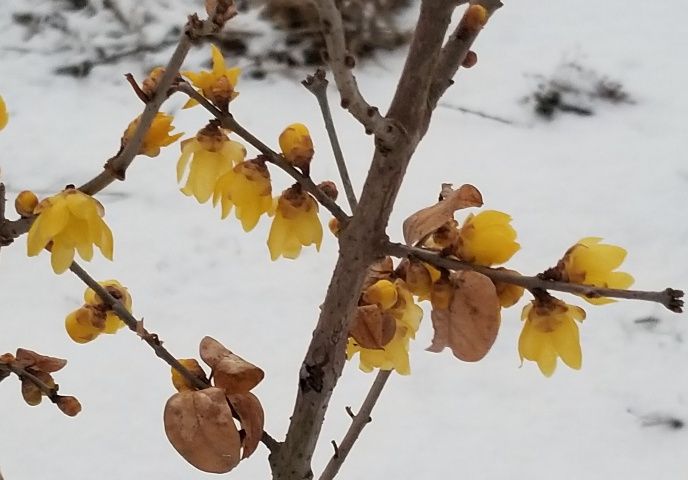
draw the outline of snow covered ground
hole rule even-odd
[[[623,269],[635,275],[637,289],[686,288],[688,256],[688,175],[685,113],[688,109],[686,50],[688,15],[682,1],[632,2],[613,0],[593,3],[520,0],[501,9],[478,40],[479,66],[461,73],[443,101],[514,119],[519,125],[506,125],[440,108],[411,166],[389,226],[390,237],[400,239],[403,218],[434,200],[441,182],[472,183],[482,191],[487,207],[511,213],[523,248],[509,265],[523,272],[536,273],[553,264],[581,236],[601,236],[630,250]],[[423,351],[430,340],[429,313],[411,350],[413,375],[391,379],[369,424],[341,472],[342,478],[436,478],[560,480],[586,479],[675,480],[688,478],[688,428],[671,428],[664,420],[688,421],[688,355],[686,318],[652,304],[627,302],[594,308],[569,296],[565,298],[589,311],[581,330],[585,366],[578,372],[561,366],[549,380],[531,362],[519,368],[517,340],[521,325],[519,306],[505,312],[498,340],[485,360],[477,364],[459,363],[448,351],[438,355]],[[98,279],[117,278],[131,289],[135,311],[178,357],[196,356],[198,340],[209,334],[266,371],[266,379],[256,390],[266,409],[266,430],[281,440],[293,407],[298,372],[336,256],[336,242],[327,236],[319,255],[309,249],[296,261],[270,261],[265,243],[268,221],[246,235],[236,220],[219,221],[219,211],[180,195],[175,179],[176,146],[155,159],[138,158],[126,179],[99,195],[115,237],[115,262],[96,259],[86,267]],[[77,418],[67,418],[48,403],[32,408],[25,405],[14,377],[0,384],[0,469],[7,480],[45,478],[143,478],[172,480],[210,477],[190,467],[168,444],[162,426],[162,406],[173,391],[167,367],[127,330],[82,346],[69,341],[63,328],[63,316],[80,305],[83,287],[74,276],[52,274],[47,256],[25,257],[25,237],[0,253],[0,353],[22,347],[69,359],[69,365],[56,375],[62,392],[77,395],[85,408]],[[50,69],[62,60],[61,54],[18,53],[22,32],[8,20],[20,1],[0,2],[0,90],[11,112],[10,124],[0,135],[0,167],[11,198],[25,187],[44,195],[90,178],[117,149],[121,132],[142,107],[121,76],[128,70],[141,77],[141,61],[97,68],[85,79],[52,76]],[[272,145],[284,126],[297,120],[308,124],[316,142],[315,179],[338,179],[314,98],[292,78],[273,76],[263,81],[240,80],[240,97],[232,104],[237,120]],[[617,106],[598,104],[593,117],[564,116],[548,123],[537,119],[519,100],[534,91],[536,74],[548,75],[569,59],[620,81],[637,103]],[[331,455],[330,439],[340,439],[349,423],[344,406],[357,408],[374,376],[360,373],[355,362],[348,365],[333,399],[314,464],[317,473]],[[387,105],[403,60],[401,52],[367,65],[357,73],[363,93],[376,105]],[[340,111],[334,113],[354,181],[360,187],[372,152],[370,140],[353,120]],[[245,479],[269,478],[266,450],[262,448],[229,475]],[[200,108],[178,114],[177,129],[193,134],[206,118]],[[187,65],[194,68],[207,59],[208,49],[194,51]],[[289,178],[273,170],[275,189],[288,186]],[[182,98],[167,103],[165,111],[178,111]],[[178,6],[180,23],[189,8]],[[657,323],[635,323],[651,315]],[[142,62],[164,61],[164,54]]]

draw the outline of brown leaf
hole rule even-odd
[[[18,348],[16,352],[16,361],[24,368],[31,367],[34,369],[49,373],[58,371],[64,367],[67,363],[67,360],[54,357],[46,356],[37,353],[28,349]]]
[[[245,394],[228,394],[227,399],[238,417],[244,432],[242,459],[248,458],[256,449],[259,444],[262,437],[264,424],[264,412],[261,404],[258,398],[250,392]]]
[[[226,348],[219,342],[208,336],[205,336],[200,343],[200,356],[212,369],[212,375],[215,386],[225,389],[228,394],[233,393],[247,393],[259,383],[264,377],[264,372],[258,367],[236,355]]]
[[[390,279],[394,270],[393,261],[391,257],[387,256],[382,259],[375,261],[369,268],[361,290],[364,291],[379,280]]]
[[[465,184],[456,190],[449,190],[443,187],[442,197],[435,205],[425,208],[408,217],[403,224],[403,233],[406,244],[412,246],[416,244],[439,228],[447,222],[452,219],[455,211],[464,208],[482,206],[483,203],[481,195],[477,188],[469,184]]]
[[[42,393],[39,387],[34,384],[33,382],[26,378],[23,378],[21,382],[21,393],[24,400],[27,404],[31,406],[35,406],[40,404],[42,399]]]
[[[371,349],[381,349],[392,340],[396,332],[396,321],[389,313],[383,313],[377,305],[365,305],[357,307],[356,315],[351,328],[349,334],[361,347]]]
[[[223,358],[216,366],[213,370],[213,377],[215,386],[225,389],[228,394],[233,393],[247,393],[259,383],[264,377],[264,372],[258,367],[244,360],[240,357],[230,353],[227,357]]]
[[[471,271],[454,272],[450,278],[454,287],[453,296],[449,305],[448,309],[432,309],[432,322],[434,330],[434,336],[431,344],[426,350],[433,352],[440,352],[446,347],[450,348],[455,356],[461,360],[472,362],[479,361],[488,353],[496,338],[500,324],[500,306],[495,287],[491,280],[484,275]]]
[[[205,336],[200,343],[199,349],[200,355],[203,361],[213,369],[224,357],[232,353],[219,342],[211,337]]]
[[[177,393],[167,401],[164,413],[164,424],[167,437],[177,452],[196,468],[209,473],[227,473],[239,463],[241,443],[239,433],[234,422],[231,411],[223,390],[213,387],[198,391]]]

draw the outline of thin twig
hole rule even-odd
[[[441,50],[434,73],[428,97],[428,104],[431,110],[435,108],[439,100],[448,88],[454,83],[453,78],[457,72],[481,30],[480,28],[475,28],[474,22],[468,22],[469,17],[465,14]],[[488,18],[503,4],[498,0],[477,0],[475,3],[482,6],[487,10]]]
[[[378,109],[369,105],[360,92],[352,70],[355,65],[355,59],[347,50],[342,16],[335,0],[316,0],[316,5],[321,23],[322,31],[327,47],[327,62],[332,70],[341,99],[341,106],[350,112],[365,128],[367,133],[372,133],[381,141],[386,144],[393,141],[393,130],[388,130],[388,121],[379,113]]]
[[[150,332],[145,329],[142,321],[138,321],[126,308],[119,300],[114,297],[82,268],[76,262],[72,262],[70,270],[99,296],[114,312],[124,323],[153,349],[156,355],[181,374],[189,384],[200,390],[212,387],[212,385],[195,376],[170,353],[164,346],[158,335]],[[264,431],[261,440],[271,452],[275,452],[279,446],[279,442]]]
[[[333,121],[327,95],[327,89],[328,83],[324,70],[318,69],[314,75],[309,75],[306,80],[302,81],[302,85],[315,96],[320,108],[333,152],[338,170],[343,184],[347,199],[353,215],[357,205],[357,201],[341,148]]]
[[[365,427],[371,420],[370,415],[384,387],[393,370],[380,370],[377,375],[358,413],[353,417],[352,422],[347,432],[342,440],[338,445],[334,454],[329,461],[320,477],[320,480],[330,480],[334,478],[343,464],[360,434]]]
[[[169,96],[171,86],[177,78],[179,70],[190,49],[195,38],[211,33],[219,28],[211,19],[201,22],[196,15],[192,15],[186,25],[176,48],[169,61],[164,74],[161,78],[154,96],[146,105],[136,129],[124,148],[114,157],[107,161],[102,172],[78,188],[87,195],[94,195],[105,188],[116,180],[124,180],[127,169],[138,154],[146,134],[162,104]],[[23,218],[13,221],[0,219],[0,239],[7,241],[14,239],[28,232],[36,216]]]
[[[495,281],[518,285],[530,290],[537,289],[559,291],[578,295],[590,298],[597,298],[604,297],[647,301],[660,303],[673,312],[681,313],[683,305],[683,291],[668,288],[662,291],[643,291],[605,288],[559,281],[548,280],[535,276],[525,276],[513,271],[492,268],[478,265],[443,256],[435,252],[415,247],[411,247],[398,243],[388,242],[385,249],[387,254],[402,258],[411,256],[436,266],[452,270],[472,270],[483,274]]]
[[[155,351],[156,355],[180,373],[186,379],[188,383],[199,389],[209,388],[211,386],[194,375],[179,362],[163,345],[157,334],[148,332],[143,326],[142,322],[138,321],[126,308],[120,301],[115,298],[83,269],[76,262],[72,262],[69,269],[99,296],[127,326],[131,330],[136,333]]]
[[[280,168],[295,179],[304,189],[312,195],[343,224],[348,223],[349,217],[333,199],[328,196],[315,184],[311,178],[305,175],[288,163],[284,158],[262,142],[238,123],[231,114],[222,112],[186,82],[180,82],[177,89],[197,101],[216,118],[220,121],[221,125],[235,133],[263,154],[266,160]]]
[[[15,362],[11,362],[9,363],[0,363],[0,368],[5,368],[15,374],[21,379],[27,379],[36,386],[54,403],[56,403],[59,397],[58,392],[58,386],[51,387],[44,382],[39,378],[24,368],[20,366]]]

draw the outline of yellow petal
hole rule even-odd
[[[69,219],[69,211],[65,202],[59,200],[42,212],[36,220],[29,231],[27,243],[27,252],[29,256],[35,256],[43,249],[52,238],[65,228]]]
[[[75,252],[73,247],[66,246],[56,243],[52,246],[51,255],[51,265],[55,273],[60,274],[67,270],[73,261]]]
[[[573,319],[563,322],[550,334],[553,346],[566,365],[574,369],[580,369],[582,364],[582,355],[580,343],[578,327]]]

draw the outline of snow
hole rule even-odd
[[[686,65],[679,54],[686,49],[686,11],[678,0],[630,3],[618,0],[590,4],[520,0],[501,9],[478,39],[479,65],[461,73],[443,101],[514,119],[519,125],[505,125],[440,107],[409,169],[388,229],[392,239],[400,239],[402,219],[435,199],[441,182],[472,183],[482,191],[487,207],[511,213],[522,247],[509,266],[531,274],[550,266],[580,237],[596,235],[630,250],[624,269],[635,275],[637,289],[686,288],[688,253],[686,138]],[[411,350],[412,376],[393,375],[368,425],[341,472],[342,478],[601,479],[610,478],[672,480],[687,477],[688,432],[657,421],[671,417],[688,422],[687,316],[672,314],[658,305],[628,301],[597,308],[563,295],[589,312],[581,330],[585,366],[577,372],[560,365],[553,378],[545,379],[531,362],[520,368],[517,350],[520,306],[505,311],[498,340],[484,362],[463,364],[450,355],[424,352],[430,340],[429,311]],[[115,237],[115,262],[97,258],[85,267],[98,279],[117,278],[131,289],[135,311],[177,357],[195,356],[200,338],[209,334],[266,371],[266,380],[255,390],[267,411],[266,431],[282,439],[293,407],[299,370],[337,254],[336,241],[327,236],[320,254],[308,248],[297,261],[270,261],[265,243],[268,221],[246,235],[236,220],[219,221],[219,211],[180,195],[175,179],[176,146],[155,159],[137,158],[126,178],[99,195]],[[48,256],[25,257],[25,237],[0,252],[0,352],[22,347],[69,359],[69,365],[56,375],[63,393],[77,395],[85,408],[77,418],[68,418],[47,402],[31,409],[21,400],[18,381],[10,377],[0,385],[0,469],[7,480],[37,478],[122,478],[181,479],[210,477],[187,464],[167,442],[162,426],[162,407],[173,391],[167,366],[127,330],[80,346],[67,339],[62,318],[80,305],[83,287],[74,276],[52,274]],[[12,116],[0,139],[0,165],[11,203],[16,192],[29,187],[43,196],[90,178],[117,149],[121,132],[142,108],[121,75],[128,71],[137,75],[170,52],[98,68],[83,80],[51,75],[53,66],[69,61],[67,53],[18,51],[23,32],[8,21],[19,1],[0,3],[0,89]],[[338,180],[317,105],[295,76],[272,76],[262,82],[242,78],[233,113],[243,125],[273,146],[283,126],[298,120],[310,126],[318,154],[313,166],[313,178]],[[534,91],[537,75],[551,75],[561,63],[572,60],[621,82],[636,102],[632,105],[596,104],[593,117],[562,116],[551,122],[539,121],[520,100]],[[374,377],[360,372],[355,361],[349,364],[333,397],[314,462],[318,473],[332,453],[329,440],[341,438],[349,423],[344,406],[357,408]],[[356,73],[365,96],[383,108],[389,101],[403,60],[401,52],[371,61]],[[333,112],[354,182],[360,188],[373,150],[370,140],[344,111]],[[235,478],[269,478],[266,449],[262,448],[230,474]],[[206,118],[200,108],[177,113],[177,130],[194,133]],[[207,60],[208,49],[195,49],[186,65],[195,68]],[[191,2],[171,7],[164,17],[183,19]],[[273,169],[274,190],[288,187],[291,179]],[[166,104],[165,111],[179,112],[180,98]],[[634,322],[647,316],[657,317],[657,325]]]

